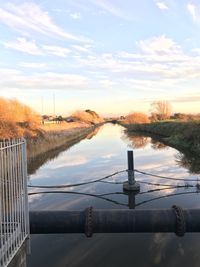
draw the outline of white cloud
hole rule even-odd
[[[190,14],[191,15],[194,22],[200,23],[200,15],[198,11],[198,7],[193,4],[189,3],[187,5],[187,9]]]
[[[85,42],[89,42],[89,39],[82,36],[78,36],[71,33],[67,32],[55,24],[47,12],[41,9],[39,5],[34,3],[29,2],[25,3],[16,5],[12,3],[7,3],[4,8],[0,8],[0,21],[10,27],[24,34],[30,35],[34,32],[39,33],[44,35],[48,35],[60,37],[77,41]]]
[[[90,45],[89,47],[87,46],[73,45],[72,47],[76,50],[80,52],[89,52]]]
[[[81,17],[80,13],[71,13],[70,16],[71,18],[77,20],[81,19]]]
[[[4,43],[4,46],[7,48],[9,48],[26,53],[33,55],[43,55],[43,53],[41,49],[36,45],[34,41],[30,41],[25,38],[21,37],[17,38],[17,41],[7,42]]]
[[[168,10],[169,9],[167,5],[163,2],[156,2],[157,7],[162,10]]]
[[[90,0],[90,2],[104,10],[115,16],[126,20],[130,20],[131,19],[129,15],[124,13],[121,9],[115,6],[108,1],[106,0]]]
[[[86,57],[81,57],[77,58],[77,61],[80,66],[103,74],[107,73],[108,80],[113,80],[119,82],[120,77],[137,80],[146,80],[148,88],[153,87],[152,81],[157,81],[159,86],[163,88],[165,85],[169,85],[190,79],[195,79],[200,77],[200,56],[184,53],[179,45],[171,39],[163,36],[154,37],[147,40],[141,40],[138,44],[140,51],[136,53],[130,53],[123,51],[116,54],[107,54],[97,55],[93,54]],[[145,87],[145,85],[137,84],[141,89],[141,86]]]
[[[22,52],[27,53],[33,55],[54,55],[60,57],[67,57],[67,56],[71,51],[71,50],[65,47],[56,46],[48,45],[41,45],[41,47],[37,46],[35,42],[36,41],[31,41],[23,37],[19,37],[16,41],[11,41],[3,43],[3,45],[7,48],[16,50]]]
[[[147,40],[143,40],[139,42],[138,41],[138,46],[146,53],[154,54],[157,53],[164,54],[175,53],[179,53],[180,51],[180,46],[177,45],[173,40],[162,35],[162,36],[152,38]]]
[[[34,73],[31,75],[26,75],[22,72],[14,69],[0,69],[0,77],[1,75],[0,84],[0,88],[9,89],[64,89],[62,90],[75,89],[86,88],[89,83],[89,79],[86,77],[82,75],[80,75],[64,73],[46,72],[42,73]]]
[[[37,68],[42,68],[46,67],[46,64],[44,63],[28,62],[23,62],[19,63],[20,68],[21,67],[28,68],[34,68],[39,69]]]
[[[67,56],[71,51],[70,49],[58,46],[43,45],[42,47],[48,54],[55,55],[59,57],[67,57]]]
[[[110,88],[108,87],[111,87],[118,85],[117,84],[117,83],[113,81],[108,79],[103,79],[105,80],[100,80],[99,82],[102,86]]]

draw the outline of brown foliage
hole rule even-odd
[[[0,138],[7,138],[18,137],[26,135],[33,135],[29,132],[38,128],[40,120],[40,118],[32,109],[25,105],[14,99],[9,100],[4,98],[0,97]]]
[[[103,119],[95,112],[90,110],[86,110],[84,111],[76,111],[76,112],[72,114],[72,117],[80,121],[88,123],[95,124],[102,123],[103,121]]]
[[[145,113],[137,112],[133,112],[126,116],[125,120],[122,122],[129,124],[147,123],[149,123],[149,121],[148,117]]]
[[[152,121],[160,120],[164,120],[169,119],[172,111],[171,104],[167,101],[156,101],[151,104],[152,108]],[[156,119],[155,117],[156,115]]]

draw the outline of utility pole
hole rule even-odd
[[[54,118],[56,116],[55,113],[55,93],[53,93],[53,112]]]

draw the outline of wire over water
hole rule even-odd
[[[197,179],[184,179],[172,177],[168,177],[154,174],[149,173],[142,171],[140,171],[136,169],[134,169],[135,172],[149,176],[160,178],[169,180],[173,180],[184,181],[196,182],[198,181],[198,177]]]
[[[86,182],[73,184],[61,185],[51,185],[53,186],[47,185],[30,185],[29,183],[28,187],[33,188],[63,188],[74,187],[84,185],[90,184],[103,181],[103,180],[107,179],[116,175],[127,171],[128,170],[120,170],[122,171],[118,171],[114,173],[98,179]]]

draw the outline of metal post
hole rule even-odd
[[[134,164],[133,151],[127,151],[128,161],[128,177],[129,185],[133,185],[135,183],[134,168]]]
[[[123,185],[123,189],[127,191],[139,191],[140,189],[140,187],[139,182],[138,184],[135,180],[134,166],[134,162],[133,151],[129,151],[127,152],[128,160],[128,171],[127,169],[128,175],[128,181],[124,182]]]

